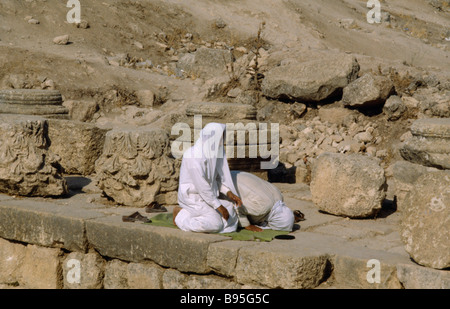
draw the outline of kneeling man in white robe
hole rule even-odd
[[[212,233],[227,233],[236,231],[239,223],[237,214],[234,207],[234,202],[239,208],[243,203],[238,196],[232,180],[224,148],[225,132],[226,126],[218,123],[208,123],[202,131],[199,138],[192,147],[184,153],[180,170],[180,174],[178,194],[178,202],[181,208],[174,209],[174,224],[184,231]],[[219,199],[219,192],[224,194],[230,199]]]
[[[231,171],[232,179],[238,194],[241,197],[243,205],[238,209],[240,225],[248,230],[257,231],[262,231],[262,229],[269,229],[283,231],[293,231],[294,222],[303,220],[303,214],[299,211],[293,212],[283,201],[283,197],[279,189],[272,184],[250,173],[239,171]]]

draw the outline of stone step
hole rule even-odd
[[[232,120],[237,119],[256,119],[256,108],[251,105],[244,104],[230,103],[206,102],[195,102],[189,104],[186,110],[186,115],[189,116],[201,115],[204,117],[215,118],[224,119],[228,119]]]

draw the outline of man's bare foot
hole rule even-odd
[[[173,223],[176,227],[177,226],[175,222],[176,217],[178,214],[182,209],[181,207],[177,206],[176,206],[173,211]]]
[[[257,232],[261,232],[264,230],[254,225],[250,225],[246,227],[245,228],[245,229],[250,231]]]

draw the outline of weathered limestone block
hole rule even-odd
[[[10,194],[29,196],[59,196],[68,193],[67,185],[60,172],[60,167],[57,157],[49,150],[48,139],[48,122],[42,118],[30,116],[0,115],[0,192]]]
[[[176,160],[170,157],[169,137],[166,131],[160,129],[146,128],[134,128],[130,129],[117,129],[107,132],[103,152],[96,162],[96,169],[98,186],[104,193],[120,204],[138,207],[144,207],[155,201],[158,194],[176,191],[178,187],[179,171]]]
[[[162,280],[164,269],[156,264],[129,263],[127,267],[127,280],[129,288],[134,289],[162,289]]]
[[[26,252],[21,269],[19,283],[27,288],[36,289],[58,289],[62,287],[62,269],[60,260],[61,254],[61,249],[46,248],[33,245],[28,245],[26,248]]]
[[[414,191],[412,191],[409,205],[405,205],[403,215],[401,226],[401,233],[402,239],[405,244],[405,249],[414,261],[421,265],[438,269],[444,269],[450,267],[450,171],[438,171],[426,173],[418,178],[414,185]]]
[[[327,254],[322,253],[313,249],[297,248],[287,246],[283,242],[274,243],[262,243],[257,246],[248,247],[240,249],[236,264],[236,282],[243,284],[253,284],[262,285],[271,288],[300,289],[307,289],[317,287],[325,275],[328,259]]]
[[[412,137],[405,141],[404,145],[400,148],[400,153],[404,159],[415,163],[427,166],[434,167],[441,169],[450,169],[450,118],[431,118],[417,120],[412,124],[411,129]]]
[[[188,275],[182,273],[174,269],[168,269],[164,271],[164,272],[162,280],[162,284],[164,289],[184,289],[186,286],[186,282],[188,278]]]
[[[248,245],[242,242],[230,241],[224,241],[222,242],[214,243],[209,246],[207,258],[207,265],[217,273],[229,277],[235,276],[235,269],[239,250],[244,247]]]
[[[201,290],[210,289],[240,289],[241,285],[221,277],[212,275],[203,276],[197,275],[190,275],[187,279],[185,283],[185,288],[190,289],[203,289]]]
[[[434,171],[439,171],[437,169],[416,164],[406,161],[398,161],[392,165],[393,182],[395,195],[397,199],[397,210],[402,211],[414,202],[411,199],[412,194],[415,190],[415,183],[418,178],[424,174]]]
[[[64,288],[69,289],[101,289],[103,285],[104,268],[106,263],[100,255],[96,253],[89,253],[85,254],[78,252],[72,252],[64,259],[63,266]]]
[[[357,79],[344,88],[343,93],[343,99],[344,106],[360,108],[372,107],[376,107],[384,104],[387,99],[394,91],[394,84],[390,79],[382,76],[376,76],[370,73],[368,73]]]
[[[26,246],[17,243],[13,243],[4,239],[0,238],[0,283],[6,284],[10,284],[17,283],[19,280],[20,269],[23,264],[24,259],[26,250]]]
[[[51,145],[49,149],[60,157],[60,163],[63,168],[65,173],[71,174],[91,175],[95,170],[95,162],[100,156],[102,152],[107,130],[101,129],[92,124],[76,121],[49,119],[49,128],[48,133]]]
[[[309,61],[288,63],[272,69],[267,72],[262,83],[262,92],[267,97],[277,99],[286,99],[302,101],[321,101],[335,95],[351,82],[356,79],[360,68],[356,59],[352,56],[344,54],[331,54],[321,59],[314,59]]]
[[[311,192],[314,204],[321,210],[332,214],[354,218],[360,218],[371,217],[377,214],[386,195],[386,181],[384,171],[381,167],[378,159],[361,155],[355,154],[348,155],[344,154],[324,153],[315,160],[313,165],[311,177]]]
[[[125,262],[115,259],[106,264],[104,279],[104,289],[128,289],[127,270],[128,264]]]
[[[399,96],[394,95],[389,97],[390,98],[386,100],[383,110],[384,114],[387,116],[388,120],[393,121],[397,120],[402,117],[403,114],[407,111],[407,107]]]
[[[349,288],[360,289],[401,289],[402,286],[397,276],[397,271],[395,263],[391,264],[376,259],[380,262],[380,274],[379,278],[380,282],[372,282],[367,280],[371,268],[367,266],[369,259],[365,258],[357,258],[352,256],[336,255],[333,261],[333,273],[335,281],[339,284]]]
[[[442,270],[437,270],[425,267],[414,265],[408,265],[402,264],[397,266],[397,275],[405,289],[450,289],[450,272]]]
[[[61,93],[57,90],[18,89],[0,90],[0,113],[9,114],[39,115],[48,118],[61,118],[68,119],[68,109],[62,105],[62,98]]]

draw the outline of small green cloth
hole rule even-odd
[[[235,232],[229,233],[222,233],[217,235],[230,237],[234,240],[247,241],[263,241],[268,242],[272,241],[275,236],[280,235],[286,235],[290,233],[286,231],[279,231],[268,229],[266,229],[261,232],[254,232],[243,229],[240,230]],[[162,213],[164,214],[159,214],[151,218],[152,222],[147,224],[151,225],[165,227],[173,228],[177,228],[173,223],[173,213]]]

